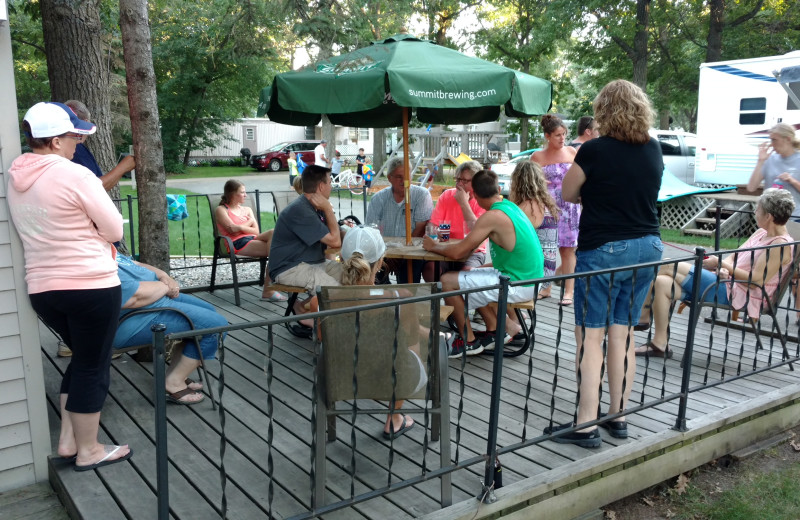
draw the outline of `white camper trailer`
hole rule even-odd
[[[698,107],[695,183],[747,184],[757,160],[758,145],[769,139],[768,132],[771,127],[782,121],[800,129],[800,51],[794,51],[784,55],[710,63],[700,65]]]

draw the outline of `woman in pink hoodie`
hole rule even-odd
[[[23,242],[28,291],[32,307],[46,323],[58,333],[74,353],[61,383],[61,429],[57,453],[66,459],[75,459],[75,471],[84,471],[129,459],[133,453],[128,446],[104,445],[98,442],[100,415],[109,387],[111,348],[119,317],[121,293],[113,244],[122,238],[122,218],[95,175],[84,167],[70,162],[77,144],[95,131],[95,124],[80,120],[66,105],[58,103],[37,103],[26,113],[23,124],[26,139],[33,152],[18,157],[11,166],[7,198],[13,222]]]

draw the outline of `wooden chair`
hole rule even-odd
[[[132,317],[144,314],[149,314],[161,312],[174,312],[180,314],[189,324],[191,330],[195,329],[194,323],[189,316],[179,309],[168,307],[157,307],[155,308],[149,308],[135,309],[121,317],[119,321],[120,324]],[[136,360],[140,362],[146,360],[152,362],[153,358],[152,343],[145,344],[113,349],[114,354],[134,351],[138,351]],[[200,354],[200,366],[197,370],[199,379],[203,384],[204,389],[207,389],[212,403],[212,408],[216,410],[216,405],[211,381],[208,375],[203,357]],[[195,336],[195,343],[199,351],[200,336]],[[169,359],[171,349],[166,354],[165,359]],[[144,352],[149,352],[149,360],[146,356]]]
[[[736,309],[729,305],[705,301],[706,294],[714,294],[720,284],[731,285],[735,283],[740,284],[751,285],[759,290],[765,303],[761,315],[765,314],[772,318],[772,326],[775,330],[773,336],[778,338],[781,344],[783,352],[783,360],[789,359],[790,355],[788,351],[786,333],[781,332],[777,314],[779,306],[797,271],[800,258],[800,247],[795,246],[790,263],[781,267],[781,277],[778,286],[770,298],[763,284],[759,284],[742,280],[718,280],[706,289],[700,299],[700,308],[708,307],[717,310],[729,310],[731,314],[731,321],[736,322],[741,309]],[[746,316],[748,318],[741,326],[754,334],[758,351],[764,348],[760,338],[758,323],[758,318]],[[734,324],[713,316],[705,320],[727,327]],[[681,302],[677,313],[681,312],[692,302]],[[779,255],[779,248],[770,249]],[[790,362],[790,369],[795,370]],[[697,315],[699,320],[700,311]]]
[[[260,262],[259,286],[263,284],[268,258],[264,257],[252,257],[235,254],[232,240],[228,237],[220,234],[216,223],[215,212],[221,200],[221,194],[210,194],[206,196],[209,204],[214,239],[211,278],[209,291],[213,292],[216,285],[216,270],[218,261],[224,258],[228,260],[231,267],[233,286],[236,306],[241,306],[238,275],[236,266],[241,263]],[[257,201],[254,201],[255,197],[249,197],[245,199],[244,205],[251,208],[261,229],[260,215]]]
[[[440,454],[442,468],[450,463],[450,433],[447,346],[439,339],[439,299],[435,297],[432,302],[414,303],[335,315],[322,319],[317,371],[316,451],[315,456],[316,481],[314,495],[317,507],[323,504],[326,475],[326,441],[336,440],[336,416],[356,414],[387,414],[390,408],[360,408],[363,399],[388,401],[406,399],[429,399],[433,404],[427,411],[434,416],[431,427],[431,440],[441,439]],[[318,287],[320,310],[337,309],[393,300],[383,292],[394,292],[398,300],[407,295],[420,296],[439,292],[438,284],[407,284],[389,286]],[[441,479],[443,507],[453,502],[449,473]],[[422,409],[406,406],[401,411],[405,414],[423,413]],[[337,401],[352,401],[344,409],[336,409]],[[419,348],[417,357],[408,347],[413,345]],[[430,346],[430,337],[438,339]],[[421,384],[423,376],[427,378],[427,384]],[[428,368],[429,351],[432,364]],[[416,428],[424,428],[420,421]]]

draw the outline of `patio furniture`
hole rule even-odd
[[[300,197],[300,195],[296,191],[292,190],[290,191],[273,191],[272,193],[275,213],[277,217],[291,202]]]
[[[766,305],[762,309],[762,315],[767,314],[772,320],[772,326],[776,331],[771,335],[781,342],[783,360],[788,360],[790,356],[787,346],[787,333],[781,331],[777,315],[779,305],[797,272],[800,255],[800,247],[795,246],[790,264],[781,267],[781,278],[778,286],[771,297],[767,297],[766,289],[763,284],[759,284],[742,280],[719,280],[708,287],[704,292],[701,298],[700,309],[707,307],[713,309],[714,314],[710,317],[706,318],[706,322],[727,327],[738,328],[737,320],[741,310],[725,304],[705,301],[705,294],[714,294],[720,284],[731,284],[735,283],[751,285],[759,290]],[[758,350],[764,349],[760,336],[759,318],[750,317],[746,315],[747,318],[741,326],[746,330],[753,332]],[[731,311],[730,322],[721,319],[716,316],[716,310],[727,310]],[[691,303],[681,302],[678,309],[679,314]],[[793,364],[789,363],[790,370],[794,371]],[[697,315],[699,320],[700,311]],[[680,365],[683,366],[683,359]]]
[[[268,258],[264,257],[252,257],[235,254],[232,240],[228,237],[220,234],[216,223],[215,212],[221,200],[222,194],[209,194],[207,196],[211,218],[214,241],[211,277],[209,291],[213,292],[216,285],[216,271],[218,261],[224,258],[228,260],[231,267],[232,279],[232,284],[234,291],[235,305],[241,306],[237,265],[242,263],[255,262],[260,262],[259,286],[263,284]],[[255,201],[256,197],[247,197],[242,204],[252,209],[260,228],[261,228],[260,215],[257,205]]]
[[[507,309],[513,309],[522,328],[522,332],[525,336],[525,341],[521,346],[518,344],[508,344],[504,346],[503,357],[516,357],[526,352],[530,347],[532,343],[532,338],[534,319],[535,300],[531,300],[526,302],[520,302],[516,303],[508,302]],[[527,325],[523,311],[527,311],[527,314],[531,322],[531,328]],[[487,354],[492,353],[487,351]]]
[[[280,284],[274,282],[269,284],[268,283],[268,288],[275,291],[284,292],[289,294],[287,305],[284,316],[289,316],[294,314],[294,305],[300,294],[306,293],[307,291],[305,287]],[[311,330],[307,331],[298,323],[286,322],[285,324],[288,331],[295,336],[306,339],[310,338],[312,334]]]
[[[402,414],[424,414],[426,421],[429,414],[433,415],[430,437],[434,441],[440,439],[440,463],[443,468],[450,464],[450,430],[446,344],[438,340],[431,346],[430,337],[439,338],[439,298],[433,300],[334,315],[321,319],[322,341],[318,348],[317,375],[317,392],[315,470],[316,477],[314,494],[316,506],[321,506],[324,498],[326,474],[326,441],[336,440],[336,415],[374,414],[387,415],[391,408],[362,407],[365,399],[387,401],[413,399],[431,400],[431,408],[405,405]],[[404,284],[389,286],[364,286],[322,287],[317,290],[321,311],[346,308],[436,293],[441,289],[439,284]],[[450,474],[441,477],[442,506],[451,504]],[[351,401],[345,408],[336,409],[337,401]],[[413,431],[427,434],[426,425],[418,424],[419,428]],[[404,441],[395,440],[396,445]]]

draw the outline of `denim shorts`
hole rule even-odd
[[[241,237],[233,242],[235,252],[239,251],[243,248],[251,241],[255,238],[254,234],[249,236]]]
[[[607,325],[635,325],[639,320],[642,305],[655,275],[655,268],[622,271],[611,273],[576,279],[574,303],[576,325],[591,328],[603,328]],[[661,259],[664,247],[659,237],[654,235],[648,235],[640,238],[609,242],[593,250],[577,252],[576,273],[581,273],[657,261]]]
[[[730,304],[727,290],[730,284],[719,284],[714,291],[709,291],[705,296],[704,301],[709,302],[714,302],[715,292],[717,297],[717,303],[726,305]],[[700,278],[700,295],[702,296],[708,287],[717,282],[717,275],[713,272],[702,268]],[[692,268],[681,285],[683,292],[681,297],[683,301],[691,302],[691,298],[694,280],[694,268]]]

